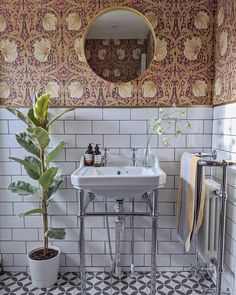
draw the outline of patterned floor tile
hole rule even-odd
[[[74,295],[78,280],[78,273],[76,273],[70,272],[72,273],[67,273],[59,274],[57,282],[51,287],[49,288],[43,288],[39,289],[39,293],[36,295],[47,295],[45,294],[52,295],[64,295],[62,294],[69,295]]]
[[[29,275],[27,272],[19,272],[17,273],[8,273],[9,275],[9,279],[6,284],[4,288],[0,292],[0,294],[5,295],[27,295],[25,294],[34,295],[38,295],[39,290],[33,286]]]
[[[135,276],[135,278],[131,278],[129,274],[130,273],[123,273],[121,277],[121,278],[116,277],[112,275],[112,280],[111,295],[116,295],[120,294],[125,295],[146,295],[148,291],[147,286],[147,278],[145,273],[140,273]]]
[[[7,272],[0,276],[0,295],[71,295],[81,295],[81,287],[79,273],[69,273],[59,274],[58,279],[54,286],[47,288],[38,289],[33,286],[29,274],[25,272],[15,273]],[[121,278],[116,277],[107,272],[88,272],[86,275],[86,295],[146,295],[150,293],[150,288],[151,276],[150,272],[146,273],[138,273],[134,279],[130,277],[129,273],[123,273]],[[214,285],[208,276],[196,278],[192,276],[190,272],[157,272],[156,295],[193,295],[202,294],[202,288],[214,288]]]
[[[156,294],[161,295],[171,295],[176,294],[185,295],[183,287],[180,282],[177,272],[157,272],[156,290]],[[148,279],[148,288],[150,291],[151,274],[152,273],[148,273],[147,275]]]
[[[87,273],[86,274],[86,293],[89,295],[98,295],[102,294],[106,295],[110,295],[111,285],[111,274],[107,272],[89,272]],[[81,294],[81,290],[80,279],[78,279],[77,284],[74,295],[79,295]]]
[[[6,272],[2,274],[1,273],[0,280],[0,290],[2,290],[5,286],[9,280],[12,275],[10,272]]]
[[[186,295],[193,295],[202,294],[203,290],[208,288],[210,289],[214,289],[215,287],[215,285],[207,274],[203,277],[196,277],[191,274],[191,272],[180,272],[179,274],[180,282],[182,285],[184,289]]]

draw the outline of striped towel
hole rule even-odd
[[[180,179],[180,185],[178,197],[177,212],[177,231],[178,237],[180,241],[185,247],[186,252],[189,252],[191,244],[193,233],[198,231],[202,223],[204,209],[205,195],[205,188],[204,181],[205,177],[204,168],[197,164],[200,158],[189,153],[184,153],[181,158]]]

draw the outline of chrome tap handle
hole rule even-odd
[[[107,153],[109,149],[106,147],[102,150],[104,150],[104,154],[102,158],[102,166],[108,166],[108,153]]]
[[[136,163],[137,159],[136,154],[137,148],[132,148],[131,151],[132,151],[131,160],[130,166],[135,166],[138,164]]]

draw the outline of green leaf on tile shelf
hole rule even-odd
[[[51,200],[54,195],[63,181],[65,179],[60,175],[55,178],[54,179],[53,183],[49,186],[47,190],[46,195],[47,200]]]
[[[27,133],[30,139],[35,143],[42,149],[46,148],[50,142],[49,135],[46,130],[41,127],[36,127],[32,128],[28,128],[27,130]]]
[[[76,108],[69,108],[65,110],[51,119],[49,121],[46,126],[47,130],[49,128],[51,124],[52,124],[57,120],[63,115],[66,113],[71,111],[75,109]]]
[[[29,183],[28,183],[24,181],[17,181],[12,183],[8,186],[8,190],[9,190],[13,193],[15,193],[19,195],[20,196],[37,196],[38,192],[38,191],[37,187],[34,186]]]
[[[40,150],[37,145],[35,145],[33,141],[29,138],[26,132],[21,133],[17,134],[16,135],[16,139],[19,144],[28,152],[34,155],[38,158],[40,157]]]
[[[18,163],[19,163],[24,166],[25,169],[28,175],[32,178],[36,180],[40,178],[41,174],[40,173],[40,161],[34,157],[32,156],[26,156],[24,160],[22,159],[17,158],[13,157],[9,157],[9,159],[11,159]]]
[[[66,234],[65,229],[61,228],[50,228],[52,229],[48,229],[46,233],[46,236],[49,238],[55,239],[62,240],[64,239]]]
[[[184,124],[185,128],[187,128],[191,129],[191,127],[192,127],[190,122],[188,121]]]
[[[43,210],[39,208],[37,208],[27,211],[25,211],[19,214],[18,217],[21,218],[25,216],[28,216],[36,214],[43,214],[44,212]]]
[[[41,186],[45,189],[48,189],[53,182],[54,181],[54,177],[55,177],[58,171],[58,167],[52,167],[48,169],[41,175],[40,179],[39,177],[39,182]]]
[[[164,129],[162,127],[158,127],[157,132],[157,134],[162,135],[164,133]]]
[[[153,134],[164,135],[168,133],[174,133],[176,138],[177,137],[181,137],[184,133],[184,132],[181,127],[183,127],[183,123],[180,127],[179,125],[183,122],[183,117],[185,117],[187,111],[183,110],[178,111],[177,108],[174,107],[165,109],[161,108],[159,110],[159,118],[153,118],[148,121],[148,133],[147,148],[149,144]],[[162,140],[163,145],[166,147],[170,145],[169,139],[166,135]],[[188,120],[184,125],[184,128],[191,128],[191,124]],[[174,130],[174,132],[170,130],[171,126]]]
[[[178,137],[184,134],[183,133],[181,130],[177,130],[175,134],[176,137]]]
[[[47,165],[59,154],[61,150],[67,143],[68,142],[62,141],[54,148],[54,149],[47,154],[45,161]]]
[[[36,102],[33,109],[34,111],[34,116],[41,124],[41,126],[46,126],[47,122],[47,113],[49,105],[49,102],[51,98],[51,94],[47,93],[44,94],[37,98]]]
[[[6,109],[22,121],[29,126],[32,127],[34,126],[34,124],[28,116],[22,113],[22,112],[15,108],[11,107],[6,107]]]
[[[156,133],[157,133],[158,128],[160,127],[161,121],[160,119],[150,119],[148,122],[149,129]]]
[[[162,141],[164,146],[167,147],[170,145],[169,142],[168,138],[163,138],[163,140]]]
[[[180,116],[183,117],[186,115],[186,111],[182,110],[180,112]]]

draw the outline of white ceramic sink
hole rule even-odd
[[[139,197],[145,193],[157,188],[164,186],[166,179],[166,175],[163,170],[160,169],[158,161],[155,157],[154,161],[154,165],[151,167],[136,166],[136,167],[129,166],[130,159],[124,156],[113,155],[109,155],[108,167],[96,167],[84,166],[84,162],[82,158],[80,166],[71,176],[72,185],[77,188],[89,191],[98,196],[110,198],[122,198]]]

